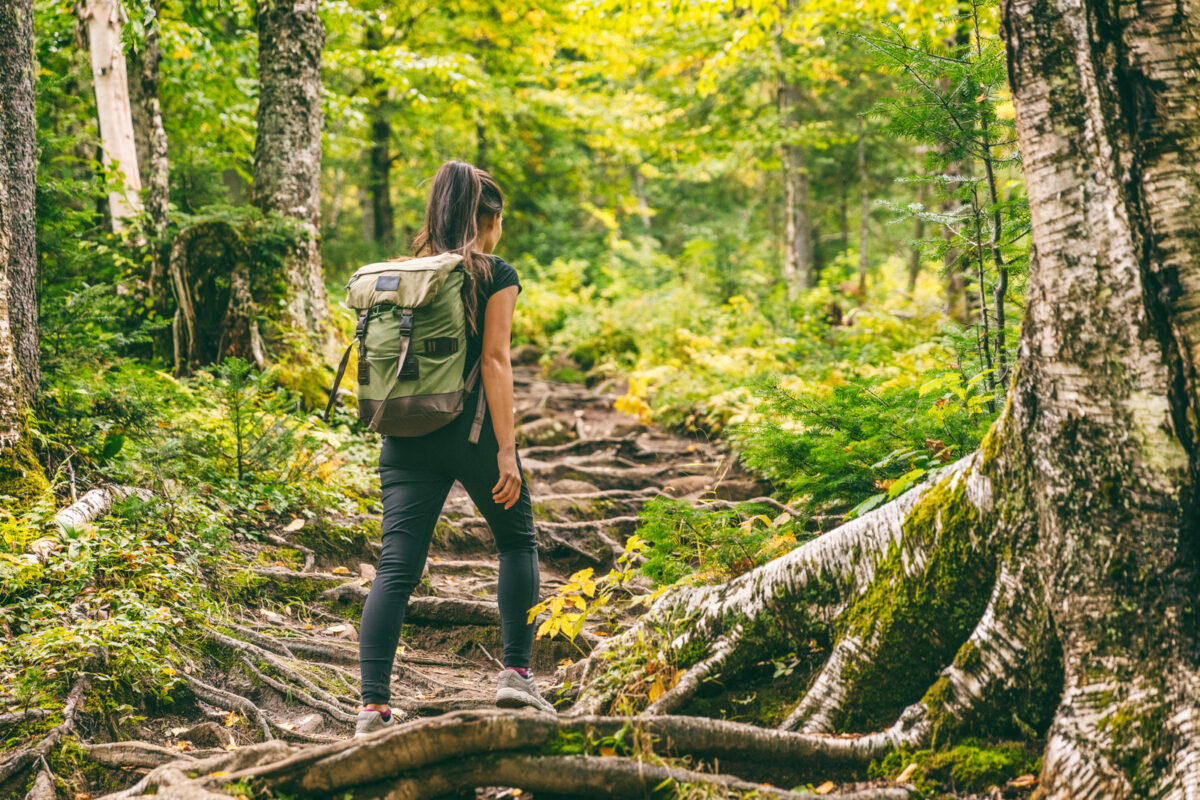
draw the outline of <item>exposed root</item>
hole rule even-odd
[[[832,623],[876,578],[876,568],[890,548],[901,540],[904,520],[936,483],[959,480],[976,460],[975,455],[956,462],[937,478],[910,492],[723,585],[707,587],[683,586],[666,591],[636,625],[600,645],[574,672],[583,688],[582,696],[568,714],[595,714],[604,710],[616,687],[596,685],[594,678],[603,671],[612,654],[623,653],[659,627],[670,627],[670,620],[688,619],[687,625],[668,646],[677,650],[697,636],[718,639],[726,634],[721,629],[730,619],[753,619],[761,613],[797,603],[804,607],[787,612],[792,616],[808,616],[823,624]],[[811,588],[824,587],[817,598]]]
[[[182,751],[136,740],[82,745],[90,760],[102,766],[114,768],[153,768],[167,764],[179,762],[189,762],[201,758],[222,753],[220,750]]]
[[[277,691],[286,699],[293,697],[312,708],[323,712],[337,721],[351,723],[355,721],[355,714],[347,711],[340,705],[340,701],[329,702],[315,697],[302,689],[275,679],[267,675],[255,666],[253,662],[244,656],[240,656],[239,660],[255,677]]]
[[[778,727],[783,730],[794,730],[801,726],[804,733],[832,733],[833,714],[841,709],[846,697],[847,685],[843,678],[851,664],[858,662],[865,655],[861,640],[857,636],[847,635],[838,642],[811,687],[797,706]]]
[[[103,800],[125,800],[151,793],[157,798],[167,797],[182,798],[188,800],[229,800],[229,794],[210,791],[184,773],[183,769],[198,775],[211,775],[218,772],[231,772],[240,771],[252,766],[286,758],[293,752],[293,746],[281,741],[276,740],[221,753],[202,759],[181,759],[155,768],[132,786],[124,790],[104,796]],[[181,767],[179,761],[185,761],[185,766]]]
[[[861,763],[877,754],[847,745],[845,740],[809,736],[708,719],[666,716],[634,720],[621,717],[590,717],[567,721],[535,713],[493,710],[450,713],[439,718],[415,720],[386,733],[364,739],[349,739],[321,747],[295,748],[277,742],[240,749],[240,765],[225,756],[158,766],[133,788],[105,799],[118,800],[158,787],[157,796],[209,798],[223,786],[244,779],[271,793],[313,796],[350,792],[356,797],[429,798],[481,786],[501,785],[576,797],[630,798],[647,796],[664,781],[712,787],[724,793],[758,791],[757,796],[791,798],[811,796],[777,789],[749,777],[707,773],[669,764],[661,759],[686,756],[724,764],[738,763],[741,772],[757,773],[795,764],[797,774],[806,769]],[[583,754],[601,739],[630,729],[633,735],[624,737],[635,750],[615,757],[597,758]],[[908,797],[908,789],[899,786],[830,796],[863,799]]]
[[[308,573],[313,570],[315,563],[315,551],[311,548],[297,542],[290,541],[276,534],[268,534],[268,540],[278,545],[301,552],[305,557],[305,562],[301,572]]]
[[[44,757],[41,761],[42,768],[38,773],[30,790],[26,795],[25,800],[56,800],[56,794],[54,778]]]
[[[0,764],[0,785],[29,765],[46,757],[58,744],[62,738],[74,730],[78,715],[83,706],[86,694],[91,685],[91,679],[86,674],[77,680],[67,697],[63,710],[63,722],[51,729],[36,746],[18,751]]]
[[[708,657],[687,670],[679,679],[676,685],[647,707],[643,713],[649,716],[666,714],[678,709],[695,694],[704,680],[722,667],[733,652],[740,641],[744,632],[744,625],[738,624],[726,635],[721,637],[714,644]]]
[[[0,714],[0,730],[32,720],[44,718],[52,712],[39,708],[31,708],[17,712]]]
[[[270,740],[275,738],[272,732],[272,726],[265,713],[249,700],[245,698],[210,685],[191,675],[184,675],[185,679],[190,689],[196,697],[224,710],[240,712],[244,716],[254,719],[263,734],[265,739]]]

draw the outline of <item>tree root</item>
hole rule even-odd
[[[301,572],[308,573],[313,570],[315,563],[315,551],[311,548],[297,542],[290,541],[277,534],[268,534],[267,539],[273,543],[283,547],[296,550],[305,555],[305,562]]]
[[[196,697],[224,710],[240,712],[244,716],[254,719],[266,740],[274,739],[271,723],[264,712],[248,699],[210,685],[191,675],[185,675],[185,680],[193,693]]]
[[[644,797],[664,781],[711,786],[723,792],[757,791],[763,797],[797,798],[812,795],[789,792],[728,774],[705,773],[665,763],[660,759],[684,756],[739,764],[751,773],[786,765],[820,769],[843,764],[862,764],[876,754],[829,737],[816,737],[703,718],[667,716],[637,719],[618,717],[587,717],[566,721],[537,713],[491,710],[458,712],[404,724],[386,734],[300,749],[274,742],[274,749],[247,748],[240,766],[223,757],[187,762],[187,772],[199,777],[190,780],[176,764],[156,768],[134,788],[105,799],[128,798],[153,786],[171,788],[177,797],[208,797],[226,784],[246,780],[269,792],[318,797],[352,790],[355,797],[429,798],[486,785],[503,785],[576,797]],[[600,759],[583,754],[601,739],[624,731],[631,751]],[[830,796],[850,798],[907,798],[907,788],[894,787]]]
[[[846,697],[847,687],[843,677],[851,666],[860,662],[864,656],[862,641],[855,635],[846,635],[836,645],[809,690],[793,710],[778,727],[783,730],[794,730],[801,726],[804,733],[832,733],[833,714],[841,709]]]
[[[597,685],[594,678],[603,671],[611,654],[623,653],[673,619],[689,619],[684,631],[667,646],[677,650],[696,637],[721,639],[723,626],[729,618],[752,619],[763,612],[788,603],[790,597],[806,604],[806,608],[789,612],[793,615],[807,616],[827,624],[837,618],[853,600],[859,597],[876,576],[876,566],[890,548],[900,540],[904,519],[934,485],[930,480],[924,485],[721,586],[680,586],[664,592],[635,626],[606,641],[571,671],[584,690],[569,715],[601,713],[610,699],[615,687]],[[971,456],[951,465],[939,480],[958,480],[973,462]],[[699,688],[699,680],[676,693],[671,702],[682,704]],[[814,585],[825,585],[822,602],[814,606],[805,591]]]
[[[183,761],[188,762],[225,752],[220,750],[183,751],[135,740],[117,742],[81,745],[90,760],[104,767],[119,768],[153,768],[164,765]]]
[[[31,708],[17,712],[0,714],[0,730],[32,720],[44,718],[52,713],[42,708]]]
[[[44,757],[40,759],[42,767],[39,771],[30,790],[26,795],[25,800],[56,800],[56,790],[53,776]]]
[[[685,672],[679,679],[676,685],[647,707],[643,713],[647,715],[655,715],[666,714],[676,710],[694,695],[703,681],[723,666],[739,642],[744,632],[744,626],[738,624],[732,631],[715,642],[709,656]]]
[[[78,679],[69,693],[63,708],[63,722],[51,729],[36,746],[18,751],[0,764],[0,785],[35,761],[42,760],[56,747],[63,737],[74,730],[79,713],[83,706],[86,694],[91,685],[91,678],[86,673]]]
[[[342,722],[351,723],[355,721],[356,715],[345,710],[336,699],[332,702],[317,698],[300,688],[285,683],[268,676],[255,666],[253,662],[244,656],[240,656],[239,660],[255,677],[277,691],[286,699],[293,697],[312,708],[321,711],[336,720]]]

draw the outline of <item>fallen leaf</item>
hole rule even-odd
[[[347,630],[347,626],[343,624],[335,625],[326,628],[322,633],[335,635],[343,633]]]
[[[814,789],[815,794],[823,795],[831,793],[835,788],[835,784],[831,781],[826,781]]]
[[[1016,788],[1023,788],[1035,785],[1037,782],[1037,776],[1030,774],[1025,774],[1009,781],[1008,786]]]
[[[916,770],[918,765],[915,763],[910,763],[905,768],[894,780],[897,783],[906,783],[911,779]]]
[[[232,727],[238,724],[242,720],[236,712],[231,712],[225,717],[224,723],[226,727]]]
[[[228,751],[233,751],[238,749],[238,744],[231,742],[229,744],[225,745],[224,749]]]
[[[295,518],[283,529],[286,532],[295,532],[302,528],[305,524],[305,520],[301,518]]]
[[[561,667],[565,667],[570,666],[575,662],[568,658],[564,658],[559,661],[557,665]]]
[[[180,751],[189,751],[193,749],[193,745],[189,741],[183,740],[178,740],[176,743],[175,748]]]
[[[607,757],[611,757],[616,756],[616,752],[615,747],[609,745],[601,746],[599,751],[601,756]]]
[[[332,569],[332,574],[337,575],[346,575],[350,574],[350,570],[343,566],[339,566]]]

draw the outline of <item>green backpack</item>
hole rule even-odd
[[[352,349],[358,348],[358,414],[371,431],[390,436],[419,436],[442,427],[461,415],[465,395],[473,389],[480,377],[480,361],[475,363],[464,380],[467,337],[465,310],[460,294],[465,275],[460,254],[445,253],[433,256],[369,264],[359,269],[348,282],[346,304],[358,313],[355,336],[341,359],[324,417],[328,422]],[[485,393],[481,390],[468,440],[477,444],[486,408]]]

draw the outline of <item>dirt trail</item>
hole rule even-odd
[[[269,542],[244,544],[245,554],[258,566],[238,579],[238,597],[248,607],[235,628],[212,634],[214,660],[227,665],[226,672],[187,676],[198,702],[191,715],[147,720],[140,733],[143,740],[175,747],[181,739],[200,749],[248,742],[254,729],[270,730],[275,737],[301,741],[326,741],[349,736],[358,701],[357,624],[378,552],[378,517],[322,519],[272,534]],[[539,538],[543,597],[562,584],[573,571],[590,566],[603,575],[623,550],[624,540],[636,527],[636,515],[649,498],[661,493],[676,497],[738,500],[762,495],[764,486],[742,474],[717,444],[644,427],[612,407],[619,392],[545,380],[533,368],[517,366],[514,371],[521,460],[530,483]],[[500,644],[499,617],[496,607],[497,563],[490,533],[462,487],[456,484],[444,506],[422,582],[411,602],[393,675],[393,704],[411,717],[492,705]],[[533,668],[551,700],[557,664],[580,657],[596,639],[591,629],[572,644],[559,639],[535,641]],[[242,720],[230,727],[219,724],[233,708]]]

